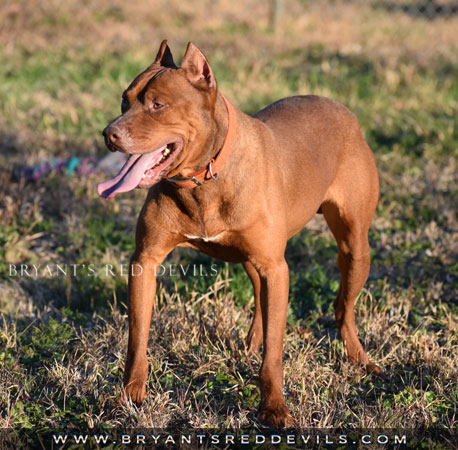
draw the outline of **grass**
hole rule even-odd
[[[10,177],[14,166],[40,162],[54,156],[103,156],[105,151],[99,130],[118,113],[121,91],[142,68],[149,64],[162,37],[169,37],[177,61],[191,39],[207,53],[222,91],[248,114],[279,98],[300,93],[322,94],[344,103],[357,114],[366,137],[375,154],[381,180],[381,196],[371,231],[372,271],[357,305],[357,321],[364,347],[388,375],[382,379],[370,378],[348,364],[333,320],[332,301],[338,289],[336,243],[319,216],[290,242],[287,252],[291,280],[288,325],[285,344],[285,386],[288,404],[300,427],[456,427],[458,395],[457,249],[458,229],[456,220],[458,112],[456,17],[429,21],[352,2],[315,5],[290,1],[275,32],[268,30],[268,12],[259,4],[249,12],[242,2],[224,2],[208,10],[203,1],[190,7],[171,0],[167,13],[140,0],[129,8],[117,1],[80,9],[77,2],[39,7],[32,16],[17,2],[0,6],[3,29],[0,33],[0,283],[0,427],[41,430],[62,429],[71,425],[83,428],[152,427],[239,428],[257,426],[259,355],[247,356],[243,342],[249,327],[253,299],[250,284],[240,265],[231,266],[191,252],[175,251],[165,263],[205,267],[208,276],[161,276],[149,347],[148,399],[142,408],[130,406],[110,410],[121,384],[127,336],[126,307],[126,277],[121,274],[121,263],[127,263],[134,246],[134,226],[146,193],[134,191],[107,202],[98,198],[94,186],[105,175],[98,173],[82,178],[55,175],[32,184]],[[38,276],[10,276],[10,264],[41,265]],[[56,264],[77,264],[77,276],[57,274]],[[106,264],[115,264],[116,276],[105,273]]]

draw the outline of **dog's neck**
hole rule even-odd
[[[191,189],[202,184],[215,176],[214,180],[218,175],[218,171],[221,170],[231,151],[235,140],[237,129],[237,123],[236,114],[233,106],[218,92],[215,101],[214,114],[212,118],[211,132],[203,147],[203,151],[199,156],[198,161],[194,163],[191,168],[184,171],[183,175],[179,174],[168,178],[168,181],[175,183],[179,186]]]
[[[197,170],[205,168],[209,161],[217,155],[221,149],[228,131],[229,118],[228,117],[228,111],[222,94],[218,91],[215,103],[212,132],[202,154],[202,156],[199,165],[195,170]]]

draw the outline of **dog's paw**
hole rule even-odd
[[[127,403],[129,399],[139,407],[146,397],[146,383],[148,375],[148,362],[145,354],[142,358],[139,357],[135,359],[128,356],[126,363],[122,395],[121,398]]]
[[[263,341],[262,330],[251,328],[246,339],[246,346],[248,350],[248,353],[257,352],[259,349]]]
[[[382,369],[374,363],[372,362],[368,362],[365,366],[365,370],[368,374],[372,374],[378,376],[382,376],[385,374],[384,373],[383,369]]]
[[[146,387],[145,382],[132,381],[125,385],[121,396],[118,402],[122,404],[127,404],[129,399],[137,406],[140,406],[146,398]]]
[[[290,428],[293,424],[293,419],[288,409],[283,402],[274,408],[270,407],[261,407],[259,413],[258,418],[262,425],[264,425],[270,428]]]

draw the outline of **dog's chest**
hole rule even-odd
[[[197,235],[189,234],[185,233],[184,236],[188,239],[192,241],[202,241],[206,243],[210,242],[214,242],[217,243],[222,241],[224,237],[225,231],[223,231],[215,235],[210,236],[206,235]]]
[[[191,241],[200,241],[208,243],[212,242],[217,243],[223,242],[227,232],[234,229],[234,224],[237,219],[237,207],[232,198],[205,196],[207,197],[189,196],[183,203],[182,211],[185,212],[186,218],[182,223],[181,231],[184,236]]]
[[[183,227],[182,232],[185,238],[188,239],[194,243],[200,242],[207,243],[222,243],[227,233],[231,228],[231,224],[227,221],[225,217],[221,215],[218,209],[213,207],[203,211],[196,212],[193,218],[193,220]]]
[[[184,236],[187,241],[179,246],[190,247],[200,251],[210,256],[229,262],[242,262],[246,260],[246,252],[245,252],[241,241],[239,238],[238,233],[229,231],[223,231],[214,235],[196,235],[185,233]]]

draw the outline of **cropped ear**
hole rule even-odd
[[[195,87],[205,90],[213,90],[217,85],[213,72],[208,61],[202,52],[193,44],[189,41],[185,54],[183,58],[181,67],[185,72],[188,79]]]
[[[167,40],[163,40],[161,44],[155,60],[153,64],[158,64],[164,67],[173,68],[177,68],[177,67],[174,62],[172,54],[168,45],[167,44]]]

